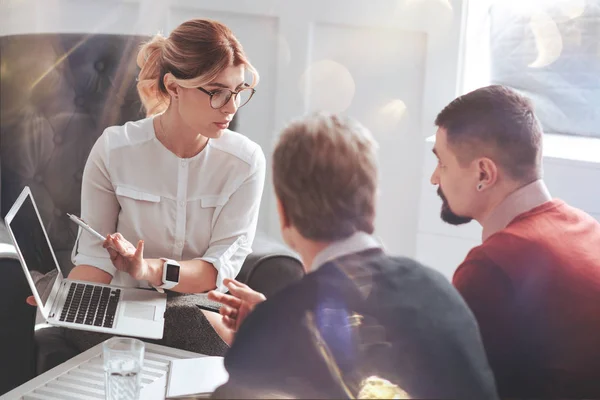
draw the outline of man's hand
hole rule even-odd
[[[143,240],[139,240],[136,248],[119,233],[108,235],[102,246],[110,253],[110,258],[114,266],[119,270],[127,273],[137,280],[146,280],[155,285],[162,285],[162,279],[143,257],[144,244]]]
[[[223,322],[230,330],[237,331],[246,317],[252,312],[256,305],[266,300],[266,297],[261,293],[254,291],[246,285],[231,279],[227,278],[223,280],[225,285],[229,290],[229,294],[225,294],[213,290],[208,293],[208,299],[219,302],[223,304],[219,311],[222,316]]]

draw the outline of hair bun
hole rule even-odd
[[[148,115],[153,115],[164,110],[168,105],[168,96],[162,94],[158,87],[161,77],[161,73],[163,62],[163,50],[166,46],[168,39],[158,33],[148,42],[142,45],[138,53],[136,62],[140,69],[137,81],[137,87],[140,97]]]
[[[166,44],[167,40],[162,34],[156,34],[150,41],[142,45],[138,54],[137,60],[137,65],[142,69],[146,63],[151,60],[158,61]]]

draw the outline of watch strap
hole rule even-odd
[[[166,281],[165,277],[166,273],[166,265],[164,264],[168,263],[176,265],[181,265],[177,261],[170,259],[162,257],[160,258],[163,262],[163,273],[162,271],[163,279],[163,284],[158,286],[153,285],[155,289],[161,293],[164,293],[164,289],[170,289],[176,286],[179,282],[174,282]]]

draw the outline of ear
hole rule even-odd
[[[481,188],[489,187],[495,184],[498,178],[498,168],[495,162],[489,158],[485,157],[478,160],[478,164],[479,184],[483,187]]]
[[[277,198],[277,209],[279,217],[280,223],[280,228],[282,232],[286,229],[291,227],[291,226],[287,213],[283,204],[279,198]]]
[[[176,98],[179,96],[179,92],[181,88],[175,81],[175,77],[170,73],[166,73],[163,78],[163,82],[171,98]]]

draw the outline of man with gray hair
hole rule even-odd
[[[273,156],[273,178],[283,239],[301,256],[307,275],[301,280],[268,299],[239,282],[228,280],[229,295],[211,291],[209,297],[224,304],[221,310],[225,324],[238,332],[224,362],[231,379],[215,393],[216,398],[280,396],[286,394],[303,397],[355,397],[366,378],[374,376],[390,382],[413,398],[497,399],[493,376],[488,365],[475,320],[458,293],[442,275],[407,258],[387,256],[373,235],[378,178],[376,143],[367,129],[352,119],[335,115],[315,114],[292,123],[281,134]]]

